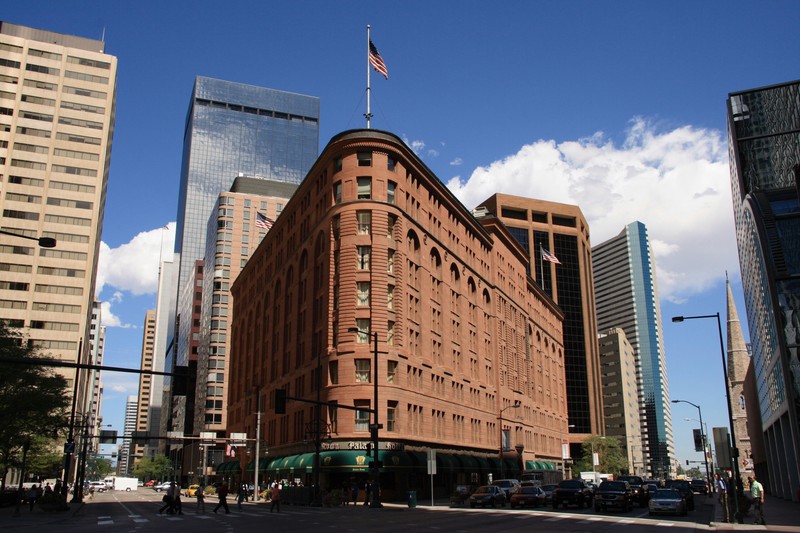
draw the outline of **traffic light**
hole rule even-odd
[[[275,414],[286,414],[286,389],[275,389]]]

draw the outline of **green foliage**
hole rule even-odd
[[[616,476],[626,472],[628,468],[628,463],[619,439],[616,437],[605,437],[594,435],[586,439],[582,445],[582,456],[576,460],[573,471],[577,477],[581,471],[594,471],[592,456],[593,451],[599,454],[599,466],[596,467],[598,472],[612,474]]]
[[[92,456],[88,456],[86,466],[85,479],[90,480],[102,480],[113,471],[110,460],[109,459]]]
[[[154,479],[161,480],[169,477],[173,470],[173,466],[169,458],[163,455],[152,457],[145,457],[133,465],[133,475],[140,479]]]
[[[30,362],[40,357],[35,348],[28,346],[18,332],[9,328],[5,322],[0,321],[0,358],[11,362],[0,362],[0,473],[4,482],[7,468],[21,464],[23,443],[28,442],[31,447],[28,458],[34,468],[47,471],[52,465],[52,451],[46,451],[48,445],[56,444],[56,437],[67,425],[67,411],[71,400],[66,380],[47,366],[34,364],[13,362],[14,360]]]

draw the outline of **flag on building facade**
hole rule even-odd
[[[259,212],[256,212],[256,217],[255,226],[268,232],[273,225],[274,221],[268,217],[267,217]]]
[[[553,254],[543,247],[541,247],[541,251],[542,257],[543,259],[552,263],[559,264],[561,264],[557,257]]]
[[[388,71],[384,61],[380,55],[377,49],[371,40],[369,40],[369,63],[373,66],[374,70],[378,72],[384,76],[384,78],[388,80]]]

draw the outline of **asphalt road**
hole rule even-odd
[[[74,514],[63,516],[43,525],[46,530],[56,526],[60,533],[84,533],[91,531],[159,533],[180,531],[226,533],[264,532],[277,528],[281,531],[319,533],[323,531],[386,532],[440,532],[453,533],[479,531],[486,532],[516,531],[557,532],[618,532],[621,528],[627,533],[653,533],[653,529],[667,528],[670,533],[679,533],[707,529],[714,506],[701,504],[686,517],[649,517],[646,508],[636,507],[633,511],[596,514],[592,509],[529,509],[491,508],[481,509],[420,506],[411,509],[406,506],[387,504],[382,509],[372,509],[361,505],[332,508],[282,505],[280,513],[270,513],[270,503],[245,503],[241,512],[234,501],[229,502],[230,514],[211,512],[218,500],[212,497],[207,499],[205,513],[197,513],[194,499],[183,498],[183,515],[158,514],[162,495],[147,488],[131,492],[113,492],[97,494]]]

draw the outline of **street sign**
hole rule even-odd
[[[246,440],[247,442],[247,433],[230,433],[230,447],[242,447],[247,445]]]
[[[428,452],[427,462],[428,472],[429,475],[436,475],[437,471],[436,456],[436,449],[429,449]]]
[[[73,442],[68,442],[64,444],[64,453],[67,454],[74,454],[75,452],[75,443]]]

